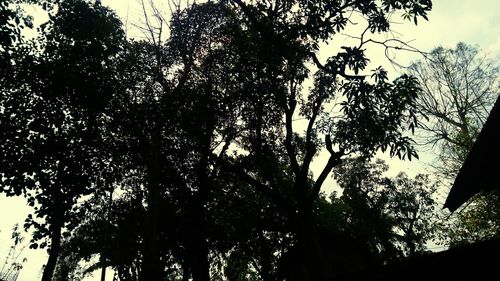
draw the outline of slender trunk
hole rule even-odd
[[[106,265],[103,264],[101,271],[101,277],[100,279],[101,281],[105,281],[106,279]],[[104,262],[106,261],[102,261],[100,262]]]
[[[148,207],[146,213],[146,220],[143,239],[143,257],[139,279],[141,281],[158,281],[162,280],[162,273],[163,271],[160,265],[159,238],[159,229],[158,225],[159,219],[160,189],[160,184],[159,179],[160,175],[159,146],[159,137],[158,133],[154,133],[148,157],[149,159],[147,165],[147,186],[148,190],[147,197],[147,203]]]
[[[409,252],[408,254],[410,258],[411,257],[415,256],[416,252],[416,244],[414,238],[413,232],[409,232],[411,233],[407,233],[405,241],[407,245]]]
[[[415,256],[416,252],[416,247],[413,241],[411,241],[408,243],[409,249],[409,253],[410,257],[411,257]]]
[[[190,229],[190,241],[188,242],[189,248],[190,264],[193,281],[210,281],[210,274],[209,272],[210,266],[208,258],[208,244],[206,238],[206,226],[204,220],[204,216],[205,216],[202,202],[200,202],[199,198],[194,199],[192,208],[189,215]]]
[[[159,238],[158,228],[159,206],[159,196],[160,194],[158,184],[149,184],[147,199],[148,207],[146,214],[146,220],[143,241],[143,257],[139,281],[157,281],[161,280],[160,258],[158,246]]]
[[[190,220],[194,227],[195,227],[192,232],[192,255],[192,273],[193,281],[210,281],[210,272],[209,253],[207,240],[206,211],[204,206],[208,199],[208,194],[210,187],[210,178],[208,168],[208,164],[209,154],[211,153],[210,146],[213,129],[213,119],[209,117],[206,124],[205,133],[201,140],[202,156],[198,165],[198,185],[199,189],[197,193],[193,198],[192,203],[193,203]]]
[[[70,272],[70,268],[68,266],[67,261],[63,261],[62,263],[60,262],[59,264],[60,268],[59,273],[60,277],[60,281],[70,281],[69,276]]]
[[[107,222],[105,225],[104,235],[104,239],[105,245],[109,245],[110,240],[109,235],[109,223],[111,223],[111,211],[112,203],[113,197],[112,199],[113,191],[114,191],[112,185],[111,186],[110,193],[108,201],[108,207],[106,216]],[[106,279],[106,275],[107,263],[105,255],[105,253],[101,253],[101,258],[100,256],[102,268],[101,273],[101,281],[105,281]],[[103,251],[107,250],[107,254],[109,254],[109,248],[103,248]]]
[[[199,250],[195,253],[194,257],[192,269],[193,281],[210,281],[209,267],[208,256],[208,249],[206,241],[202,235],[196,235],[195,239],[199,241],[194,242],[197,244],[196,247]]]
[[[273,254],[272,249],[268,246],[268,242],[264,236],[264,231],[261,231],[258,236],[258,240],[261,245],[260,246],[260,258],[259,256],[260,269],[258,269],[258,271],[262,281],[270,281],[275,279],[272,275],[272,269],[273,265],[272,262],[271,257]],[[258,268],[258,265],[255,265],[256,268]]]
[[[195,237],[195,244],[198,251],[196,252],[195,259],[193,265],[192,271],[193,275],[193,281],[210,281],[209,267],[208,256],[208,246],[206,240],[204,230],[202,234],[201,230]]]
[[[46,265],[45,265],[41,281],[51,281],[53,276],[57,261],[59,255],[61,250],[61,235],[62,223],[60,219],[55,219],[54,223],[51,226],[51,244],[49,252],[49,257]]]
[[[101,270],[101,274],[100,281],[105,281],[106,279],[106,268],[107,268],[106,264],[106,260],[103,254],[104,253],[101,253],[100,260],[101,266],[102,266]],[[105,244],[106,242],[107,238],[106,240],[105,238]]]

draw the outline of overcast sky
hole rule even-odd
[[[393,26],[401,34],[401,38],[405,41],[412,40],[412,45],[423,51],[430,51],[434,46],[454,47],[459,41],[479,46],[492,57],[500,57],[500,0],[434,0],[434,6],[429,15],[429,21],[419,21],[417,28],[406,21],[404,25],[398,24]],[[26,216],[30,212],[30,208],[26,207],[24,199],[20,198],[6,198],[0,194],[0,262],[2,262],[7,253],[10,242],[10,232],[15,223],[22,225]],[[41,274],[41,266],[45,263],[46,255],[43,250],[25,250],[25,254],[28,259],[19,277],[18,281],[27,281],[40,280]],[[108,5],[115,10],[122,19],[126,19],[128,14],[128,22],[138,22],[132,17],[138,13],[137,7],[138,0],[102,0],[103,4]],[[417,161],[411,163],[398,161],[391,161],[394,170],[402,170],[412,174],[413,170],[420,169],[422,164]],[[421,58],[416,54],[415,53],[398,54],[398,62],[405,64]],[[373,60],[377,63],[383,63],[385,59],[382,52]],[[99,280],[96,273],[94,279],[90,278],[87,280]],[[108,276],[110,281],[112,276]]]

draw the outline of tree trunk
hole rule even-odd
[[[197,244],[196,247],[199,251],[194,252],[194,259],[192,265],[192,271],[193,281],[210,281],[209,267],[208,256],[208,249],[207,244],[205,240],[201,235],[196,235]]]
[[[148,206],[146,213],[146,220],[143,241],[143,257],[139,281],[157,281],[161,280],[160,256],[158,247],[159,237],[158,227],[159,207],[159,198],[160,194],[158,184],[152,184],[154,185],[149,185],[147,198]]]
[[[208,199],[208,194],[211,184],[208,169],[208,157],[210,153],[210,145],[213,128],[212,118],[208,118],[205,133],[202,138],[201,145],[203,154],[198,165],[198,184],[199,190],[193,197],[190,215],[191,216],[190,220],[193,227],[192,232],[192,253],[192,268],[193,281],[210,281],[210,271],[209,254],[207,238],[207,230],[205,218],[206,216],[206,211],[204,206]]]
[[[113,198],[112,196],[114,191],[114,190],[111,184],[110,187],[111,185],[110,192],[110,193],[108,201],[108,206],[106,217],[107,215],[107,222],[108,222],[105,226],[104,235],[104,239],[105,245],[109,245],[110,241],[111,243],[109,232],[109,223],[111,223],[111,210]],[[107,262],[104,252],[105,251],[107,256],[108,254],[109,256],[109,248],[105,247],[101,253],[100,259],[102,268],[101,271],[101,281],[105,281],[106,280],[106,276]]]
[[[59,255],[61,250],[61,235],[62,223],[60,219],[55,219],[55,222],[51,226],[51,244],[49,252],[49,257],[46,265],[45,265],[41,281],[51,281],[54,273],[57,261]]]
[[[156,132],[152,138],[151,146],[148,154],[147,173],[147,187],[148,191],[147,196],[147,203],[146,220],[143,239],[143,258],[141,267],[141,271],[139,275],[139,281],[158,281],[162,280],[163,270],[160,263],[159,240],[159,226],[158,228],[159,218],[160,190],[160,183],[159,179],[160,175],[159,146],[159,136]]]
[[[306,207],[299,210],[297,217],[296,229],[297,241],[298,246],[300,263],[304,268],[304,276],[298,278],[302,280],[307,281],[324,281],[332,279],[333,276],[331,266],[326,259],[319,241],[316,226],[314,222],[314,215],[311,208]]]
[[[207,242],[205,236],[205,232],[199,231],[195,236],[195,243],[197,250],[195,254],[192,270],[193,277],[193,281],[210,281],[209,267],[208,256],[208,247]]]
[[[191,274],[190,273],[190,269],[186,260],[184,260],[182,264],[182,271],[183,269],[182,277],[182,281],[189,281],[190,279]]]
[[[103,281],[107,280],[106,279],[106,267],[104,264],[101,270],[101,276],[100,280]]]
[[[261,231],[258,236],[257,242],[261,244],[259,248],[260,248],[259,257],[260,269],[258,269],[258,272],[262,281],[271,281],[277,279],[273,277],[272,270],[273,264],[271,258],[273,255],[273,249],[268,246],[268,242],[264,236],[265,231]],[[257,268],[257,265],[254,266]]]
[[[190,247],[189,252],[190,264],[193,281],[210,281],[210,271],[209,273],[210,265],[208,259],[208,244],[206,238],[206,227],[204,220],[205,215],[204,212],[203,205],[199,198],[195,198],[192,207],[191,205],[190,217],[188,221],[190,225],[188,228],[190,239],[188,243],[189,247]]]
[[[70,272],[70,268],[68,266],[67,261],[63,261],[62,264],[60,261],[59,266],[59,272],[58,272],[60,276],[58,277],[60,277],[59,281],[70,281],[69,276]],[[63,259],[66,259],[64,256]]]

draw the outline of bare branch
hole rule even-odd
[[[331,146],[331,142],[330,141],[328,146],[327,144],[327,149],[330,153],[331,154],[327,162],[322,171],[316,180],[314,184],[312,192],[309,200],[313,201],[318,195],[324,182],[334,167],[340,164],[342,160],[341,161],[341,157],[345,155],[345,153],[344,149],[340,148],[338,152],[334,152]]]

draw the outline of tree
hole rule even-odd
[[[152,224],[144,230],[155,244],[159,236],[151,231],[159,218],[154,201],[168,193],[170,202],[181,210],[185,220],[184,233],[187,258],[196,280],[208,279],[208,268],[206,244],[206,207],[210,200],[210,190],[216,187],[214,183],[221,171],[229,171],[247,185],[270,197],[279,208],[285,210],[290,229],[307,261],[305,279],[326,279],[330,266],[322,259],[321,246],[317,241],[313,206],[322,184],[332,169],[347,154],[373,154],[377,149],[390,147],[391,154],[410,158],[416,156],[409,139],[402,135],[403,128],[414,123],[412,101],[418,90],[414,80],[406,75],[389,84],[385,70],[378,69],[373,76],[359,74],[368,64],[362,50],[365,41],[355,48],[346,48],[323,65],[316,59],[317,43],[330,38],[336,31],[331,28],[330,22],[335,16],[340,31],[347,20],[344,16],[351,7],[374,17],[378,7],[373,3],[367,7],[356,2],[315,10],[315,4],[308,6],[299,1],[291,3],[267,3],[248,4],[234,0],[230,3],[194,5],[174,15],[166,46],[153,45],[152,72],[140,84],[140,98],[134,107],[144,112],[131,118],[131,124],[124,127],[125,134],[130,133],[129,140],[139,137],[138,162],[146,166],[146,176],[158,182],[146,183],[148,202],[147,213]],[[310,174],[310,165],[317,152],[324,146],[332,155],[316,184]],[[299,91],[308,75],[307,62],[314,62],[320,69],[316,77],[316,88],[305,97]],[[158,254],[144,252],[143,264],[152,269],[142,268],[144,273],[159,277]],[[335,108],[341,117],[333,123],[324,107],[332,105],[335,94],[347,97],[345,103]],[[293,116],[299,113],[309,120],[309,126],[304,135],[294,132]],[[227,150],[233,144],[250,155],[249,160],[242,163]],[[370,27],[378,31],[388,30],[383,16],[369,20]],[[422,4],[412,4],[417,17],[430,9],[430,3],[424,0]],[[386,9],[410,9],[396,2],[384,4]],[[289,186],[282,187],[280,178],[290,176],[294,179]],[[293,12],[294,6],[304,8],[305,14],[298,15]],[[303,25],[299,19],[304,16],[311,17],[311,22]],[[280,173],[272,174],[268,167],[279,167]],[[154,154],[155,163],[149,161]],[[150,244],[149,249],[159,249]]]
[[[109,99],[108,95],[113,91],[112,59],[119,49],[118,45],[123,37],[119,22],[109,9],[78,0],[60,2],[49,23],[41,27],[41,49],[34,42],[16,50],[23,55],[16,58],[16,67],[12,75],[17,87],[10,87],[3,91],[0,103],[2,107],[1,122],[6,133],[2,136],[2,186],[7,195],[22,195],[26,197],[29,205],[35,207],[36,217],[29,215],[25,227],[35,226],[31,247],[35,248],[49,245],[44,239],[50,239],[49,258],[45,267],[42,280],[47,281],[51,280],[61,248],[62,232],[66,224],[72,219],[72,208],[80,197],[91,193],[95,186],[106,180],[107,158],[98,124],[106,121],[105,112]]]
[[[202,5],[194,5],[185,10],[180,10],[173,14],[170,26],[171,34],[165,45],[161,45],[142,42],[142,46],[147,53],[142,53],[149,64],[143,74],[145,79],[135,81],[129,89],[138,89],[139,99],[130,99],[129,115],[134,117],[127,120],[131,123],[122,123],[123,131],[127,138],[134,141],[138,150],[131,151],[136,165],[145,167],[148,206],[146,210],[146,215],[151,226],[160,225],[162,217],[158,212],[158,200],[162,199],[173,207],[181,211],[177,214],[183,219],[178,226],[182,234],[180,238],[184,253],[183,270],[197,280],[210,280],[209,252],[207,238],[206,207],[217,171],[209,159],[213,152],[228,149],[220,146],[221,140],[231,139],[231,128],[235,122],[234,115],[240,111],[233,104],[238,100],[240,85],[235,84],[234,78],[227,79],[226,73],[237,66],[231,52],[232,42],[227,40],[231,20],[223,6],[215,3],[206,3]],[[141,280],[160,279],[165,269],[155,262],[159,260],[156,244],[159,238],[159,233],[155,234],[152,227],[145,227],[144,243],[145,248]]]
[[[399,173],[396,177],[391,178],[384,175],[388,170],[388,166],[380,159],[370,162],[362,158],[348,160],[335,171],[335,176],[340,186],[343,190],[342,195],[338,198],[332,198],[332,204],[345,205],[343,212],[344,228],[351,232],[361,240],[368,241],[373,252],[380,253],[380,257],[385,261],[397,260],[403,257],[413,256],[426,251],[425,244],[435,237],[436,232],[434,225],[437,218],[434,197],[437,184],[432,182],[428,175],[418,174],[413,178],[409,178],[405,173]]]
[[[425,144],[437,145],[438,149],[438,172],[448,178],[453,179],[461,166],[480,131],[499,93],[499,70],[495,61],[480,53],[478,49],[464,43],[458,43],[455,49],[449,49],[438,47],[434,49],[426,60],[415,63],[410,67],[410,73],[419,79],[422,86],[422,93],[417,100],[418,111],[427,118],[420,118],[419,126],[424,132]]]
[[[348,23],[347,12],[354,10],[367,18],[367,32],[385,32],[390,29],[386,13],[401,11],[412,20],[425,15],[431,7],[430,1],[355,1],[314,3],[305,1],[256,1],[254,5],[235,0],[229,2],[236,7],[245,27],[240,34],[247,36],[246,45],[252,45],[251,49],[245,52],[257,67],[253,75],[261,79],[248,86],[245,95],[248,99],[249,114],[243,115],[244,134],[239,138],[243,148],[258,159],[263,159],[246,169],[233,164],[230,159],[219,160],[220,165],[233,172],[250,185],[273,198],[282,208],[287,210],[297,244],[303,258],[297,266],[301,268],[302,275],[297,278],[304,280],[325,280],[332,277],[332,265],[327,264],[325,252],[318,241],[314,205],[324,181],[333,168],[341,163],[346,155],[372,155],[379,149],[385,150],[390,147],[391,155],[411,158],[416,156],[409,139],[403,136],[402,131],[415,126],[412,106],[419,89],[415,79],[408,76],[403,76],[390,83],[384,70],[380,68],[370,74],[362,74],[369,63],[363,49],[369,40],[361,35],[359,46],[343,46],[340,52],[332,56],[323,65],[317,57],[319,43],[333,38],[336,33],[342,31]],[[272,155],[289,169],[294,179],[288,194],[293,194],[290,198],[279,192],[274,179],[265,174],[266,155]],[[321,149],[331,154],[322,171],[316,178],[311,177],[310,164]],[[314,76],[314,87],[309,91],[302,89],[305,79],[310,76],[306,63],[313,63],[318,69]],[[304,133],[297,133],[296,115],[304,118],[306,123]],[[333,107],[336,98],[341,101],[340,106]]]
[[[489,58],[474,47],[461,42],[453,49],[438,47],[431,52],[427,60],[415,63],[410,68],[410,73],[417,77],[424,90],[417,100],[418,109],[426,118],[419,125],[423,133],[423,137],[427,139],[423,144],[431,144],[437,148],[437,158],[436,173],[450,180],[454,179],[473,145],[495,101],[500,93],[499,88],[499,70],[497,61]],[[455,214],[448,222],[444,222],[442,240],[444,244],[453,245],[476,241],[498,235],[500,227],[497,212],[500,205],[497,194],[489,194],[476,195],[467,206]]]
[[[440,231],[439,242],[447,246],[452,247],[460,246],[466,244],[471,244],[479,241],[496,238],[500,237],[500,220],[498,219],[500,214],[500,197],[498,192],[493,191],[485,194],[478,194],[472,198],[470,202],[461,210],[459,210],[438,225]]]
[[[27,16],[20,7],[19,4],[25,2],[31,2],[30,1],[8,0],[0,2],[0,64],[3,73],[10,63],[12,52],[22,39],[21,30],[25,27],[33,28],[32,27],[31,17]]]
[[[260,192],[228,171],[221,171],[212,198],[211,203],[208,209],[209,221],[213,222],[210,226],[210,236],[214,250],[221,258],[225,276],[230,280],[240,280],[248,276],[257,280],[280,280],[283,268],[282,264],[286,253],[293,245],[292,232],[286,211],[265,194]],[[280,181],[279,185],[281,192],[286,193],[290,192],[291,174],[283,174],[283,167],[275,162],[271,164],[272,159],[271,157],[267,159],[266,171],[268,175]],[[240,166],[247,166],[256,160],[251,156],[243,156],[236,159]]]
[[[37,55],[24,59],[28,75],[16,79],[22,87],[10,87],[8,94],[2,96],[2,124],[8,124],[2,169],[2,187],[12,195],[25,194],[31,204],[40,204],[37,215],[47,222],[28,221],[43,230],[34,240],[49,235],[52,239],[50,261],[45,269],[44,280],[50,279],[62,242],[88,246],[79,257],[100,253],[100,266],[112,265],[123,278],[150,280],[176,278],[210,281],[214,255],[223,256],[233,279],[251,271],[264,279],[272,279],[294,264],[299,280],[329,280],[341,272],[331,261],[331,247],[323,247],[328,240],[317,216],[320,190],[328,175],[348,157],[361,156],[369,158],[379,150],[389,150],[391,156],[411,159],[416,153],[405,131],[416,126],[414,101],[420,89],[415,78],[404,75],[390,82],[386,71],[379,67],[370,72],[364,50],[373,41],[368,35],[390,31],[389,14],[398,13],[415,22],[432,8],[429,0],[347,1],[222,1],[188,5],[186,9],[177,9],[172,16],[168,40],[162,44],[163,20],[158,16],[159,28],[146,27],[155,39],[150,42],[124,42],[118,20],[102,5],[74,0],[61,2],[43,32],[44,44]],[[355,46],[344,46],[323,63],[317,57],[320,43],[329,41],[346,28],[353,11],[366,21],[366,29]],[[126,212],[127,199],[103,200],[105,192],[134,189],[134,209]],[[327,153],[328,159],[319,175],[312,175],[311,164],[319,153]],[[109,248],[97,243],[85,243],[84,237],[96,238],[111,230]],[[243,205],[259,218],[246,225],[237,214]],[[120,239],[128,225],[142,222],[131,241]],[[64,226],[81,231],[67,241],[60,238]],[[117,245],[130,246],[121,259],[109,251]],[[79,214],[74,204],[85,195],[88,206]],[[389,48],[407,46],[396,40],[378,42]],[[229,223],[239,228],[224,235],[221,229]],[[224,195],[231,191],[230,202],[224,202]],[[105,219],[106,211],[118,217]],[[309,79],[314,83],[310,89],[305,88]],[[62,272],[70,267],[60,263]],[[112,204],[116,210],[104,210]]]
[[[305,279],[320,280],[330,278],[330,266],[323,260],[321,246],[317,241],[313,206],[323,183],[333,167],[340,163],[342,157],[351,154],[373,155],[378,149],[390,149],[391,155],[411,158],[416,156],[409,139],[401,133],[406,127],[415,125],[413,101],[419,89],[414,79],[408,76],[401,77],[390,83],[384,70],[379,68],[372,75],[362,74],[368,63],[362,48],[371,41],[361,38],[358,46],[344,48],[322,65],[316,56],[319,43],[330,39],[348,25],[347,13],[354,9],[367,18],[367,32],[387,32],[390,26],[385,14],[394,11],[403,11],[405,17],[415,20],[431,9],[431,1],[344,2],[322,3],[258,1],[252,4],[239,1],[224,1],[219,4],[192,5],[175,17],[170,42],[178,44],[165,51],[175,54],[173,61],[167,59],[165,64],[156,64],[160,70],[153,78],[161,90],[159,104],[163,105],[186,93],[188,103],[176,105],[182,115],[168,114],[163,108],[149,124],[155,130],[144,133],[159,138],[148,142],[162,148],[168,139],[165,128],[175,127],[167,133],[180,132],[180,142],[173,138],[173,148],[187,152],[184,162],[175,161],[181,154],[168,154],[173,151],[167,148],[154,166],[158,172],[162,164],[171,180],[186,190],[194,190],[192,200],[187,201],[190,214],[186,218],[199,227],[187,237],[203,232],[204,203],[212,182],[210,175],[217,175],[218,169],[230,171],[252,187],[269,196],[286,212],[297,243],[304,257]],[[277,177],[267,173],[266,165],[276,163],[283,168],[282,173],[292,174],[294,179],[286,192],[282,192]],[[310,164],[323,147],[331,155],[323,171],[317,179],[313,180],[310,173]],[[226,150],[233,144],[251,155],[252,162],[247,166],[240,165]],[[309,74],[306,64],[312,62],[318,69],[314,89],[304,94],[300,90]],[[206,256],[204,237],[198,236],[189,241],[201,255]],[[306,131],[303,135],[294,130],[296,114],[307,119]],[[200,266],[200,280],[207,280],[208,263],[199,257],[192,261]],[[339,117],[330,114],[326,107],[333,106],[336,96],[346,99],[335,110]],[[213,5],[223,11],[215,21],[205,14]],[[149,190],[150,198],[157,200],[158,194],[156,188]],[[149,203],[153,222],[155,221],[154,200]],[[185,121],[179,124],[171,123],[173,116]],[[194,147],[184,142],[186,138],[193,141]],[[153,262],[146,262],[147,267],[159,258],[153,256]],[[175,20],[187,24],[177,26]],[[142,272],[159,272],[155,269]],[[173,75],[166,75],[171,68]],[[224,122],[232,126],[221,126]]]
[[[436,237],[436,230],[435,225],[437,217],[435,197],[437,185],[430,180],[429,175],[422,174],[418,174],[413,178],[409,178],[405,173],[399,173],[393,180],[393,187],[388,190],[388,202],[387,211],[388,215],[395,223],[395,228],[401,244],[403,244],[402,249],[405,256],[412,256],[427,251],[426,243],[429,242]]]
[[[144,208],[141,203],[141,199],[129,189],[123,195],[112,201],[112,206],[108,206],[108,198],[95,196],[79,206],[77,213],[82,220],[77,223],[69,224],[73,231],[64,239],[62,258],[58,264],[56,275],[67,276],[64,280],[68,280],[68,276],[74,276],[79,270],[81,276],[101,268],[111,267],[121,280],[137,281],[140,267],[140,261],[142,230],[144,226]],[[78,261],[85,261],[85,268],[78,268]],[[91,262],[92,258],[97,256],[101,257],[95,262]],[[69,279],[73,281],[74,277]]]
[[[18,225],[16,224],[13,228],[11,238],[13,242],[5,258],[2,262],[0,269],[0,280],[5,281],[16,281],[23,266],[23,265],[27,260],[23,253],[27,245],[24,241],[26,239],[22,235]]]

